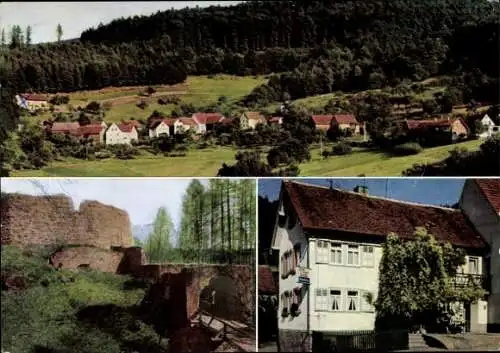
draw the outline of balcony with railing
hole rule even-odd
[[[457,274],[453,279],[453,284],[457,287],[465,287],[469,285],[475,285],[479,286],[485,290],[489,292],[491,285],[490,281],[490,277],[486,275],[474,274]]]

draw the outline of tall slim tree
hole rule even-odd
[[[145,243],[145,252],[149,262],[153,263],[165,261],[168,257],[168,252],[172,247],[172,238],[175,232],[174,225],[170,216],[165,208],[161,207],[159,209],[155,219],[152,233],[150,234]]]
[[[57,42],[60,42],[62,38],[63,34],[63,30],[61,24],[59,23],[56,28]]]
[[[32,44],[32,28],[31,26],[27,26],[26,28],[25,41],[26,45],[28,46]]]
[[[3,27],[0,34],[0,45],[3,49],[6,45],[5,29]]]

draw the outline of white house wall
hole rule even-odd
[[[359,295],[359,305],[364,300],[362,292],[371,292],[375,300],[378,290],[378,268],[382,255],[382,248],[373,244],[365,244],[373,247],[373,266],[369,267],[363,267],[348,265],[335,265],[331,264],[317,263],[316,259],[318,239],[311,239],[309,242],[310,264],[310,279],[311,283],[310,294],[311,292],[310,301],[311,315],[310,313],[311,330],[326,331],[361,330],[370,330],[374,329],[375,321],[375,314],[373,308],[368,305],[363,305],[363,309],[369,308],[367,312],[357,311],[347,311],[347,291],[352,290],[358,291]],[[333,289],[341,291],[342,301],[342,307],[340,311],[329,311],[317,310],[316,305],[316,289],[328,289],[328,304],[331,309],[330,295],[329,291]],[[347,264],[347,243],[334,241],[341,244],[344,249],[342,253],[343,257],[342,263]],[[361,245],[361,243],[351,243],[354,245]]]
[[[470,180],[465,183],[460,202],[461,208],[478,231],[488,243],[492,249],[490,263],[491,289],[491,293],[488,299],[488,323],[493,324],[500,324],[500,215],[496,214],[474,181]]]
[[[284,227],[278,227],[277,232],[280,237],[279,244],[279,267],[280,271],[279,284],[279,295],[280,304],[278,312],[278,329],[287,330],[307,331],[307,300],[308,292],[303,288],[302,293],[303,297],[299,307],[301,313],[297,316],[293,317],[290,315],[284,318],[281,316],[283,307],[281,296],[285,291],[292,291],[296,287],[302,287],[303,285],[298,283],[298,270],[294,275],[290,274],[287,278],[283,279],[281,275],[282,263],[282,255],[286,252],[294,249],[295,244],[300,244],[301,253],[299,266],[307,267],[307,240],[304,235],[302,227],[298,221],[293,229],[288,229],[288,218]]]

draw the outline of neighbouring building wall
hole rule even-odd
[[[85,267],[111,273],[116,273],[123,258],[123,254],[121,251],[109,250],[86,246],[81,246],[79,247],[72,247],[61,250],[52,255],[51,262],[56,268],[73,269],[77,269],[83,267]]]
[[[339,129],[344,130],[349,129],[353,131],[353,134],[357,135],[360,134],[360,125],[358,124],[339,124]]]
[[[311,292],[310,303],[311,311],[310,316],[311,330],[322,331],[371,330],[375,328],[375,314],[374,307],[368,303],[365,297],[366,293],[372,293],[373,299],[377,298],[379,275],[379,266],[382,256],[382,247],[376,244],[350,243],[332,240],[312,239],[309,243]],[[332,248],[323,249],[325,244],[332,244],[339,245],[340,255],[336,255],[341,258],[341,264],[332,263]],[[358,265],[348,264],[349,246],[357,247],[359,261]],[[355,310],[349,310],[351,297],[354,293]],[[334,311],[333,306],[334,295],[337,299],[338,310]],[[363,248],[372,249],[372,253],[364,252]],[[321,241],[322,251],[318,253],[318,246]]]
[[[108,129],[106,132],[106,144],[108,145],[121,144],[129,144],[130,142],[130,138],[127,134],[122,132],[118,127],[116,124],[112,124]]]
[[[17,194],[2,195],[1,204],[1,243],[24,247],[31,244],[48,245],[59,242],[78,245],[88,245],[108,249],[113,246],[130,247],[133,242],[129,217],[127,213],[123,210],[94,201],[85,201],[81,203],[79,210],[75,210],[72,200],[68,197],[62,195],[36,196]]]
[[[500,333],[500,215],[496,214],[492,207],[491,207],[479,188],[473,180],[466,180],[460,201],[460,207],[478,231],[481,234],[491,247],[491,252],[489,273],[491,277],[491,293],[488,298],[488,323],[496,328]]]
[[[455,120],[452,124],[452,131],[458,135],[458,136],[463,135],[468,135],[468,130],[460,120]]]
[[[277,316],[278,314],[278,333],[279,347],[280,351],[286,351],[309,352],[312,348],[312,340],[308,326],[308,299],[310,295],[308,286],[298,283],[299,272],[297,267],[308,268],[308,243],[303,231],[301,224],[297,220],[294,211],[290,208],[281,204],[280,209],[286,214],[284,223],[277,227],[276,234],[278,238],[279,248],[279,275],[278,298],[279,302]],[[296,256],[295,250],[299,250],[299,254],[295,261],[298,266],[293,269],[295,273],[291,272],[285,276],[282,269],[290,267],[290,263],[295,264],[290,260],[287,265],[284,264],[285,260],[284,254],[291,251],[292,256]],[[284,299],[285,292],[299,294],[298,305],[300,313],[296,316],[292,316],[290,312],[290,306],[294,302],[293,298]],[[283,307],[288,307],[288,316],[282,317]],[[295,288],[300,288],[299,293],[294,293]]]

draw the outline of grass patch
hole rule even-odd
[[[153,328],[145,324],[134,316],[134,307],[139,300],[144,297],[144,290],[136,288],[129,290],[125,289],[129,277],[93,271],[74,272],[55,269],[47,264],[47,260],[34,252],[30,255],[12,246],[3,246],[1,251],[2,283],[6,283],[8,277],[14,276],[25,278],[27,286],[19,290],[2,286],[1,327],[2,350],[19,353],[46,352],[58,353],[83,352],[119,353],[142,345],[138,352],[147,352],[160,351],[153,346],[158,343],[158,337]],[[94,312],[103,307],[113,308],[112,315],[105,312],[98,317],[90,318],[85,313]],[[99,321],[108,322],[108,328],[103,328]],[[45,281],[50,276],[51,281]],[[121,319],[115,320],[116,315]]]

